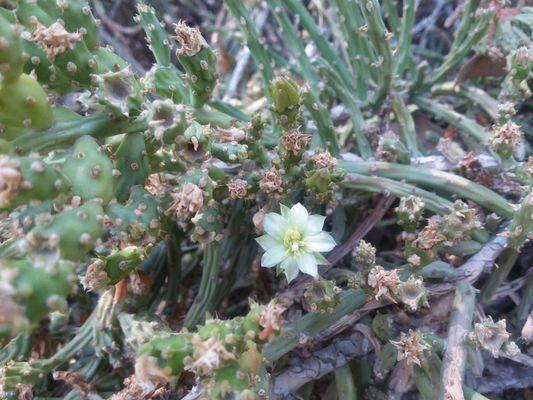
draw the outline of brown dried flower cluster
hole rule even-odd
[[[229,193],[231,199],[244,199],[247,195],[248,191],[251,186],[247,181],[237,178],[227,183],[226,185],[228,189]]]
[[[490,139],[490,144],[493,149],[501,155],[505,157],[509,157],[516,149],[520,143],[522,139],[522,132],[519,125],[512,122],[508,122],[501,125],[497,125],[493,127],[492,131],[492,135]]]
[[[401,333],[400,341],[390,341],[396,348],[398,352],[397,359],[398,361],[405,360],[407,365],[411,365],[415,364],[419,366],[424,358],[424,351],[430,349],[429,345],[423,341],[423,335],[417,331],[409,330],[409,334]]]
[[[414,246],[422,250],[430,250],[435,246],[442,243],[446,240],[445,236],[439,232],[440,228],[440,224],[438,220],[432,217],[428,221],[427,225],[419,232],[416,238],[413,243]]]
[[[175,30],[176,36],[172,37],[179,43],[180,47],[177,49],[176,53],[178,57],[184,54],[191,57],[197,54],[204,47],[205,43],[203,38],[199,29],[195,27],[189,27],[184,21],[180,21],[176,26]]]
[[[374,290],[375,295],[375,299],[379,299],[384,297],[391,299],[396,290],[397,286],[400,282],[397,270],[396,269],[390,270],[385,270],[382,266],[376,265],[370,271],[368,275],[367,282],[370,287]]]
[[[272,168],[265,171],[263,177],[259,182],[260,188],[270,194],[275,193],[283,193],[283,183],[280,170],[275,169],[277,168]]]
[[[337,159],[332,156],[331,155],[328,151],[324,151],[316,154],[311,157],[312,160],[318,168],[323,168],[334,169],[337,165]]]
[[[285,311],[285,307],[278,304],[274,301],[272,301],[267,304],[265,308],[261,313],[258,321],[260,326],[264,328],[260,335],[260,339],[265,340],[274,332],[278,332],[281,328],[283,324],[284,320],[282,317],[283,312]]]
[[[200,187],[192,183],[187,183],[182,186],[180,190],[172,193],[171,195],[174,201],[169,210],[175,211],[178,217],[189,217],[194,215],[202,208],[204,200],[204,192]]]
[[[32,40],[40,45],[46,53],[48,60],[53,62],[57,56],[62,54],[69,50],[73,47],[73,42],[80,41],[83,36],[79,33],[69,33],[60,22],[55,22],[48,27],[42,24],[38,21],[36,21],[36,27],[32,34]]]
[[[199,374],[207,375],[215,371],[222,361],[235,359],[234,354],[226,350],[224,345],[219,339],[212,337],[204,341],[197,341],[193,344],[194,348],[193,359],[187,359],[187,364],[185,368],[189,370],[194,371]]]
[[[286,150],[294,155],[297,155],[304,150],[307,146],[310,140],[310,136],[302,133],[299,128],[290,129],[284,132],[281,136],[280,141],[283,146]]]

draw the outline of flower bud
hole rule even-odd
[[[277,115],[283,125],[288,125],[293,123],[298,115],[300,106],[300,98],[299,89],[296,83],[290,78],[285,76],[274,78],[268,89],[272,99],[272,109]]]

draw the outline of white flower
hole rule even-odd
[[[261,263],[263,267],[272,267],[279,265],[284,272],[289,282],[293,280],[298,274],[299,270],[314,277],[318,276],[317,265],[329,263],[320,253],[327,252],[333,249],[336,244],[330,233],[321,231],[326,217],[318,215],[309,215],[305,207],[299,203],[290,208],[280,204],[281,214],[271,213],[266,214],[264,221],[264,235],[256,239],[265,252],[262,257]]]

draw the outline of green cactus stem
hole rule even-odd
[[[360,162],[342,161],[339,166],[344,169],[349,173],[355,173],[369,176],[374,175],[385,178],[404,181],[428,187],[433,189],[458,195],[474,202],[507,218],[511,218],[513,214],[512,206],[502,197],[494,192],[478,184],[454,174],[433,169],[419,168],[412,166],[381,162]]]
[[[445,349],[443,357],[443,362],[437,399],[444,400],[452,397],[463,396],[463,382],[466,364],[466,335],[472,328],[472,323],[475,305],[475,289],[467,282],[461,281],[457,285],[449,323]]]
[[[113,195],[113,165],[110,159],[105,155],[96,141],[91,136],[84,136],[77,140],[74,144],[71,155],[68,157],[62,167],[62,171],[69,179],[71,183],[71,193],[78,196],[85,201],[97,198],[101,199],[106,203],[110,201]]]
[[[263,355],[268,363],[273,363],[292,350],[298,345],[300,339],[305,336],[312,337],[325,329],[340,318],[360,308],[365,304],[366,296],[362,290],[346,290],[340,296],[340,303],[332,313],[314,312],[306,315],[287,326],[286,332],[278,337],[277,340],[266,345],[264,350]]]
[[[37,226],[30,231],[27,235],[28,244],[33,248],[38,249],[46,249],[57,250],[61,259],[77,261],[87,254],[96,242],[104,234],[103,221],[104,212],[101,205],[97,202],[88,202],[77,208],[66,210],[54,215],[49,223],[42,226]]]

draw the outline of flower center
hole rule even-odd
[[[301,251],[305,245],[304,241],[302,240],[302,236],[300,232],[294,229],[289,229],[285,232],[284,239],[284,245],[287,252],[293,253],[297,253]]]

